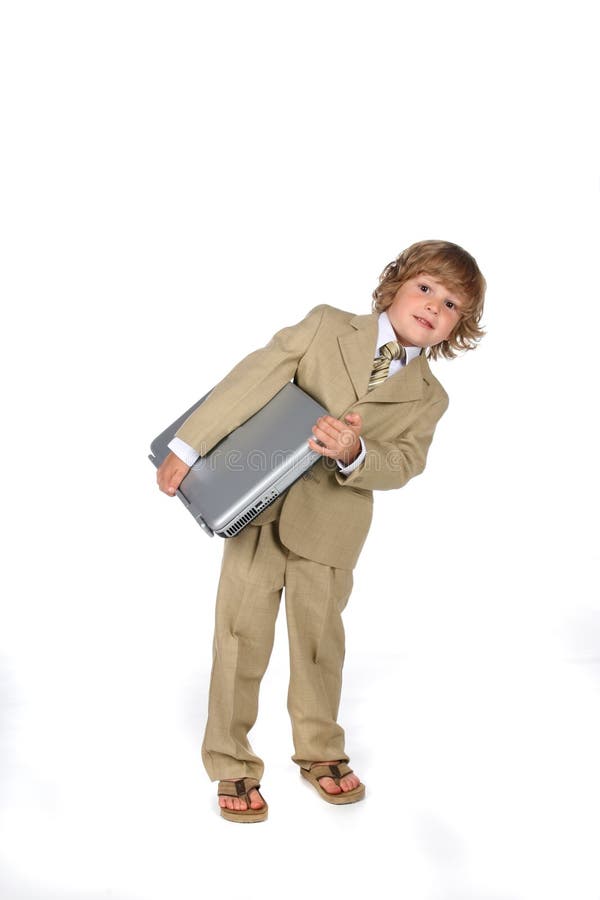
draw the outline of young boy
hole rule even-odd
[[[293,759],[324,800],[338,804],[362,800],[366,789],[347,764],[343,730],[337,723],[344,649],[342,614],[352,588],[352,572],[367,534],[372,515],[372,491],[399,488],[423,470],[435,427],[448,405],[447,394],[431,373],[426,357],[454,357],[457,351],[472,349],[483,334],[480,324],[486,283],[474,259],[462,247],[443,241],[425,241],[413,244],[384,269],[374,292],[373,313],[359,316],[327,305],[316,306],[299,324],[280,330],[267,345],[244,358],[217,386],[179,430],[156,477],[161,490],[172,496],[193,462],[264,405],[291,378],[331,413],[315,422],[308,444],[323,457],[300,480],[233,538],[225,540],[217,599],[208,720],[201,754],[210,779],[217,780],[221,814],[230,821],[264,821],[268,807],[259,790],[264,764],[251,748],[247,736],[257,718],[259,686],[269,660],[281,593],[284,585],[290,656],[289,705],[295,751]]]

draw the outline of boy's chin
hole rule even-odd
[[[422,349],[427,349],[441,342],[439,336],[419,335],[420,336],[415,336],[412,344],[404,345],[409,346],[418,347]]]

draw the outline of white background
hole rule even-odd
[[[416,900],[599,900],[600,616],[597,577],[597,459],[598,222],[597,41],[590,3],[230,2],[24,2],[3,3],[0,21],[2,282],[3,574],[0,671],[0,891],[6,900],[186,900],[207,895],[293,898],[393,894]],[[400,492],[377,494],[374,525],[355,574],[355,588],[345,616],[348,647],[341,718],[353,764],[368,786],[367,802],[340,809],[326,805],[297,777],[285,704],[288,659],[282,615],[252,742],[265,761],[269,822],[244,829],[218,818],[214,793],[201,764],[214,597],[223,542],[204,536],[178,503],[157,492],[148,441],[246,355],[319,302],[367,313],[379,272],[404,246],[427,237],[453,240],[474,253],[488,281],[485,339],[475,352],[433,368],[450,393],[451,407],[438,428],[425,473]],[[388,595],[375,590],[383,572],[392,577]]]

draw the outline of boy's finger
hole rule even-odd
[[[324,444],[320,444],[313,438],[309,438],[308,443],[311,448],[322,455],[330,455],[330,452]]]
[[[335,437],[335,430],[332,424],[331,424],[324,418],[320,418],[312,429],[313,433],[320,437],[323,435],[331,437]],[[331,419],[332,423],[338,421]]]
[[[340,432],[344,431],[347,427],[347,417],[345,417],[346,422],[332,417],[325,423],[330,426],[331,430],[329,433],[333,436]]]

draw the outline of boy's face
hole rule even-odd
[[[398,339],[402,345],[425,348],[439,343],[447,339],[460,319],[462,303],[460,297],[450,292],[441,282],[422,272],[399,287],[391,304],[386,311]]]

